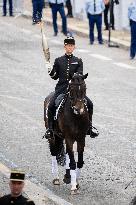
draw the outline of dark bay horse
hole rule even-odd
[[[87,107],[87,103],[85,98],[86,94],[86,85],[84,79],[86,79],[88,75],[88,74],[83,75],[79,74],[74,74],[69,83],[68,93],[66,94],[64,102],[59,111],[57,117],[57,121],[55,121],[54,132],[55,133],[54,140],[49,141],[51,154],[52,156],[52,171],[54,178],[53,183],[55,184],[59,184],[58,167],[56,157],[63,145],[63,140],[65,140],[66,148],[66,172],[64,180],[65,183],[68,183],[66,179],[70,179],[71,183],[71,194],[75,194],[77,193],[77,189],[79,185],[78,180],[80,173],[81,168],[82,168],[84,163],[83,158],[84,149],[85,145],[85,139],[89,126],[89,116]],[[45,124],[46,130],[48,127],[47,119],[48,117],[48,105],[52,96],[53,96],[53,92],[45,99],[44,106],[44,114]],[[73,145],[76,141],[77,143],[78,160],[76,164],[76,162],[74,156]]]

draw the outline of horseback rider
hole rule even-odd
[[[75,72],[76,73],[83,74],[83,63],[81,58],[76,57],[72,54],[75,48],[75,40],[72,36],[68,37],[64,40],[65,55],[62,56],[58,58],[56,58],[54,63],[53,68],[49,69],[48,67],[48,72],[52,79],[56,80],[59,79],[59,80],[55,88],[55,93],[53,97],[51,99],[48,108],[48,127],[49,127],[46,131],[45,136],[48,140],[49,139],[53,137],[54,122],[55,110],[56,112],[55,105],[55,99],[61,94],[65,94],[68,92],[68,88],[70,77],[71,76],[73,76]],[[91,138],[98,136],[98,133],[94,131],[92,131],[92,120],[93,108],[93,104],[91,100],[86,96],[88,110],[90,122],[90,126],[89,133]]]

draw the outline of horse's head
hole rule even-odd
[[[84,75],[78,74],[76,74],[78,73],[74,74],[69,83],[69,95],[72,109],[73,109],[75,114],[83,114],[85,110],[85,106],[84,105],[85,101],[86,89],[86,85],[84,79],[86,79],[88,75],[88,73]]]

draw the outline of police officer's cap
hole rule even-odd
[[[64,41],[64,45],[70,44],[75,45],[75,41],[74,37],[70,36],[68,36]]]
[[[25,177],[25,173],[23,171],[15,170],[11,170],[10,179],[10,181],[24,181]]]

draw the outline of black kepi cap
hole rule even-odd
[[[11,170],[10,179],[10,181],[24,181],[25,177],[25,173],[23,171],[15,170]]]
[[[70,44],[75,45],[75,41],[74,37],[70,36],[68,36],[64,41],[64,45]]]

